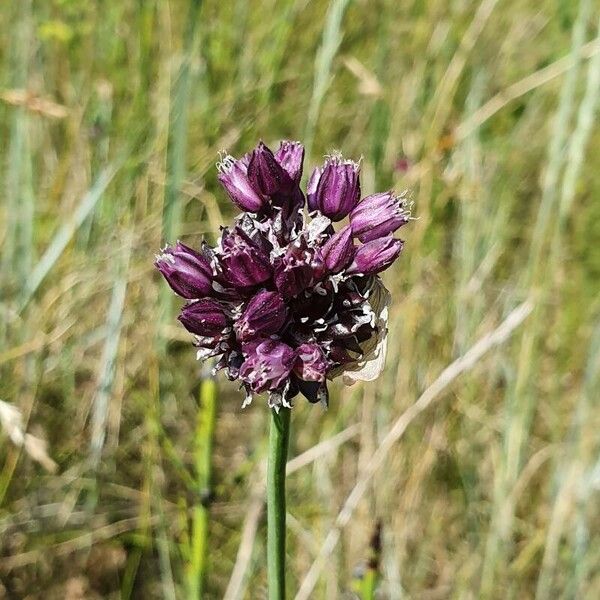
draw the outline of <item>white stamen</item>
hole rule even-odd
[[[216,163],[217,169],[220,173],[225,173],[229,172],[235,163],[236,159],[224,150],[220,150],[218,154],[219,154],[219,161]]]

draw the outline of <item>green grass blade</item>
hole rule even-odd
[[[111,165],[102,171],[94,184],[81,200],[71,217],[61,225],[37,264],[33,269],[27,280],[25,290],[20,303],[20,311],[25,309],[40,285],[60,258],[76,231],[95,208],[103,194],[113,179],[118,169],[116,165]]]
[[[218,392],[216,383],[213,377],[209,375],[201,381],[195,441],[196,483],[197,503],[193,508],[190,561],[187,569],[188,591],[188,599],[193,600],[202,598],[207,570],[207,562],[209,539],[208,533],[209,527],[209,505],[211,493],[212,461],[213,444]]]
[[[349,4],[349,0],[331,0],[327,14],[320,47],[315,60],[315,70],[312,94],[309,106],[304,141],[307,157],[311,156],[316,127],[322,103],[330,83],[333,62],[343,37],[342,22],[345,12]]]

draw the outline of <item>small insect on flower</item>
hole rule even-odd
[[[360,164],[335,154],[314,170],[307,185],[306,201],[310,219],[305,218],[305,196],[300,187],[305,149],[300,142],[284,141],[274,153],[263,142],[239,160],[227,155],[218,164],[220,183],[241,212],[230,227],[224,227],[214,248],[204,243],[198,252],[179,242],[163,251],[154,263],[174,291],[188,301],[178,319],[194,336],[199,358],[217,357],[216,371],[223,369],[230,380],[239,380],[246,392],[245,407],[256,394],[267,393],[269,407],[290,407],[292,398],[301,392],[310,402],[328,403],[327,381],[341,376],[346,383],[377,378],[383,367],[386,347],[388,292],[377,274],[389,267],[400,255],[404,243],[392,234],[411,219],[404,194],[397,195],[392,191],[375,194],[360,200]],[[348,217],[349,223],[336,231],[334,223]]]

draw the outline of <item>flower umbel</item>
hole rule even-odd
[[[255,394],[268,393],[270,407],[291,406],[291,399],[300,392],[310,401],[328,403],[327,381],[342,375],[346,383],[374,379],[384,366],[389,295],[378,275],[398,258],[404,244],[392,234],[410,219],[404,196],[389,192],[374,194],[360,201],[359,163],[344,159],[338,154],[327,158],[324,164],[314,170],[307,185],[306,196],[311,219],[307,220],[304,213],[305,197],[300,188],[305,148],[299,142],[283,141],[275,153],[262,143],[239,160],[227,155],[219,162],[219,180],[234,203],[243,211],[230,227],[224,227],[216,247],[204,245],[199,252],[179,243],[162,251],[155,264],[174,291],[188,301],[178,319],[194,336],[199,358],[219,357],[215,369],[223,369],[231,380],[239,379],[246,392],[245,406]],[[349,223],[336,231],[333,224],[349,216]]]

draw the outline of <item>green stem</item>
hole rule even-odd
[[[289,432],[291,411],[287,408],[281,408],[278,413],[271,411],[267,481],[267,523],[268,527],[267,540],[267,555],[269,600],[285,600],[285,539],[286,509],[285,486],[286,465],[289,439]]]
[[[200,389],[200,404],[197,423],[195,452],[197,485],[199,500],[193,511],[192,535],[188,568],[188,599],[193,600],[198,600],[203,597],[203,587],[206,570],[206,564],[209,517],[208,501],[210,497],[212,452],[216,411],[217,389],[216,383],[212,377],[208,377],[201,382]]]
[[[361,600],[374,600],[375,596],[375,591],[377,580],[377,570],[368,567],[361,584],[361,589],[360,596]]]

